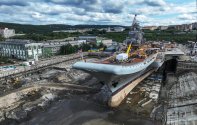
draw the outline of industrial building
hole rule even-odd
[[[79,45],[83,43],[86,43],[86,40],[73,40],[75,41],[71,41],[57,42],[53,42],[49,41],[45,42],[42,43],[42,56],[44,57],[48,57],[59,54],[60,52],[61,47],[67,44],[71,44],[72,46],[77,45]]]
[[[191,51],[191,54],[197,54],[197,43],[195,42]]]
[[[114,27],[114,31],[117,32],[122,32],[126,29],[123,27]]]
[[[159,26],[158,29],[161,30],[167,30],[168,28],[168,26]]]
[[[3,28],[5,29],[0,29],[0,35],[2,35],[2,37],[7,38],[14,36],[15,36],[15,30],[13,29]]]
[[[10,39],[9,39],[5,41],[0,43],[0,55],[6,57],[20,59],[25,60],[29,60],[33,59],[38,60],[36,59],[41,58],[50,57],[56,55],[60,53],[61,46],[63,46],[70,43],[72,46],[77,45],[79,45],[83,43],[86,43],[86,40],[82,40],[66,41],[65,40],[63,41],[60,40],[59,43],[56,39],[56,41],[48,40],[50,41],[44,41],[37,43],[35,41],[29,40]]]
[[[88,42],[95,42],[97,40],[97,36],[80,36],[79,35],[78,40],[86,40]]]
[[[44,41],[42,41],[42,43],[45,42],[60,42],[73,41],[77,39],[77,37],[66,37],[68,38],[60,39],[56,39]]]
[[[58,55],[60,52],[61,47],[67,44],[71,44],[72,46],[77,45],[81,45],[82,43],[95,42],[96,44],[100,44],[101,42],[107,46],[113,45],[112,44],[112,40],[110,39],[97,38],[96,36],[84,36],[77,40],[68,40],[64,39],[60,40],[54,40],[42,41],[38,43],[34,42],[36,41],[28,40],[10,39],[0,43],[0,55],[6,57],[20,59],[24,60],[28,60],[42,58],[50,57],[56,55]]]
[[[113,42],[112,39],[103,39],[101,42],[108,47],[112,45]]]
[[[107,32],[122,32],[126,29],[124,27],[118,26],[120,27],[116,26],[118,27],[113,27],[111,28],[112,27],[105,28],[101,28],[97,30],[102,31],[103,31],[103,30]]]
[[[81,45],[82,43],[86,43],[86,40],[76,40],[72,41],[68,41],[67,43],[70,43],[72,46],[77,45]]]
[[[85,28],[83,29],[72,29],[62,30],[52,31],[55,32],[62,32],[73,33],[78,32],[83,33],[89,31],[93,30],[91,29],[93,28]]]
[[[42,44],[42,56],[44,57],[48,57],[59,54],[61,46],[65,45],[69,42],[45,42],[43,43]]]
[[[113,39],[109,39],[95,36],[80,36],[78,37],[78,41],[79,42],[75,42],[75,44],[78,43],[79,46],[81,42],[82,43],[96,43],[98,46],[101,42],[102,43],[108,47],[109,46],[111,46],[113,41],[111,40]],[[74,43],[71,41],[70,41],[70,43]],[[70,44],[72,45],[74,45],[72,44]]]
[[[152,31],[157,29],[159,27],[155,26],[146,26],[141,29],[147,30],[151,30]]]
[[[193,23],[192,24],[192,28],[193,30],[197,30],[197,22]]]
[[[192,24],[184,24],[180,25],[173,25],[169,26],[169,29],[181,30],[182,31],[189,31],[193,29],[192,26]]]
[[[1,42],[0,45],[0,54],[1,56],[13,58],[25,60],[29,60],[33,59],[37,60],[42,54],[42,47],[41,49],[42,43],[36,43],[30,40],[22,40],[14,39],[10,39],[8,40],[4,41],[6,42]]]

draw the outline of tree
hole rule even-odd
[[[60,50],[60,54],[65,55],[69,54],[76,53],[79,49],[78,45],[75,45],[73,46],[69,43],[63,46],[61,46]]]
[[[91,46],[89,44],[85,43],[83,43],[82,45],[81,43],[80,49],[82,49],[82,51],[86,51],[90,50]]]
[[[5,37],[4,39],[0,34],[0,41],[5,41]]]

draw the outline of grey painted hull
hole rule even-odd
[[[102,64],[94,63],[78,62],[73,65],[73,68],[82,70],[89,73],[95,77],[102,83],[107,84],[107,85],[111,91],[113,93],[117,91],[132,81],[137,78],[144,73],[150,68],[151,68],[156,58],[157,54],[153,54],[142,62],[132,65],[123,66],[121,65],[116,65]]]

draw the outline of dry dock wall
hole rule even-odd
[[[143,80],[155,71],[155,69],[153,69],[148,72],[144,74],[140,77],[133,81],[125,87],[119,91],[119,92],[112,96],[108,102],[108,105],[111,107],[116,107],[120,105],[121,103],[133,88],[137,85]]]

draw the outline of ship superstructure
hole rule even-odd
[[[139,24],[137,21],[136,17],[138,16],[136,14],[133,20],[133,22],[131,26],[130,30],[128,34],[128,38],[124,41],[124,43],[128,43],[127,44],[131,42],[132,42],[132,45],[139,45],[143,43],[144,42],[143,37],[143,33]]]
[[[117,91],[128,84],[133,80],[135,79],[152,68],[153,67],[151,67],[157,56],[157,52],[155,50],[149,49],[151,48],[149,44],[144,43],[143,38],[143,33],[136,19],[136,15],[135,15],[131,28],[128,34],[128,38],[124,41],[125,47],[126,45],[125,50],[123,50],[119,52],[114,54],[114,55],[100,61],[94,62],[88,62],[82,61],[78,62],[73,65],[73,68],[85,71],[96,77],[100,82],[105,84],[108,86],[112,93],[116,92]]]

